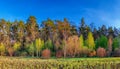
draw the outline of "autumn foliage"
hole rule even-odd
[[[67,55],[71,57],[75,57],[76,54],[79,53],[79,40],[78,36],[71,36],[73,37],[69,37],[66,43],[68,44],[66,44],[67,46]]]
[[[82,18],[80,24],[76,26],[74,22],[73,24],[66,18],[65,18],[62,20],[52,20],[49,18],[43,21],[41,22],[43,23],[38,23],[36,17],[32,16],[30,16],[25,22],[20,20],[20,21],[17,20],[13,22],[7,21],[3,19],[0,19],[0,55],[2,56],[6,55],[7,56],[22,56],[20,55],[27,56],[38,57],[49,58],[50,56],[62,57],[66,58],[67,57],[94,57],[99,56],[97,57],[114,56],[119,56],[120,40],[120,30],[116,28],[113,29],[112,27],[107,27],[104,25],[98,28],[90,26],[85,23],[84,18]]]
[[[99,47],[97,50],[97,56],[100,57],[105,57],[106,55],[106,50],[103,48]]]
[[[90,57],[96,56],[96,51],[91,51],[89,54]]]
[[[48,49],[46,49],[42,51],[42,58],[50,58],[51,56],[51,51]]]
[[[14,52],[13,48],[9,48],[8,50],[9,56],[11,56],[12,57],[14,53]]]

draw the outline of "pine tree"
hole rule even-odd
[[[96,40],[96,51],[97,49],[97,48],[101,47],[107,49],[108,47],[108,41],[107,37],[102,35],[101,37]]]

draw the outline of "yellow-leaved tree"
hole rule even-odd
[[[3,43],[0,43],[0,54],[1,56],[4,55],[5,51],[5,47]]]
[[[16,42],[13,47],[14,51],[15,52],[19,50],[21,45],[21,43],[20,42]]]
[[[42,48],[44,45],[44,41],[39,38],[35,40],[36,53],[37,57],[40,56],[40,52]]]
[[[79,38],[80,43],[80,47],[84,46],[84,44],[83,35],[81,34]]]
[[[13,49],[13,53],[15,54],[19,51],[21,47],[21,43],[20,42],[16,42],[15,44],[14,42]]]
[[[85,57],[88,56],[89,52],[89,50],[87,46],[85,46],[84,41],[83,35],[81,34],[79,38],[79,43],[80,41],[79,45],[80,43],[79,48],[79,52],[78,56],[80,56],[81,58],[81,56]]]
[[[88,35],[87,44],[89,49],[94,50],[95,46],[94,38],[92,32],[89,32]]]

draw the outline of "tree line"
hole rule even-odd
[[[78,26],[79,27],[77,27],[70,22],[69,22],[65,17],[63,21],[59,20],[54,20],[54,21],[50,19],[49,18],[41,23],[37,23],[36,19],[34,16],[30,16],[27,20],[26,23],[23,21],[17,21],[17,20],[13,22],[7,21],[3,19],[0,20],[0,55],[3,56],[31,56],[47,58],[52,57],[54,56],[59,58],[62,57],[105,57],[116,56],[120,56],[120,31],[118,28],[112,27],[106,27],[105,25],[101,25],[103,26],[96,28],[97,27],[93,27],[93,24],[89,25],[86,24],[84,20],[84,18],[82,18]]]

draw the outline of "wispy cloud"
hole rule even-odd
[[[94,21],[98,23],[94,23],[98,25],[103,25],[104,24],[108,26],[115,26],[115,27],[120,27],[120,14],[119,14],[119,11],[120,11],[119,6],[115,4],[114,7],[112,8],[113,10],[112,11],[109,11],[109,10],[103,10],[103,9],[100,9],[98,8],[98,9],[94,9],[94,8],[85,8],[85,11],[86,11],[86,15],[90,17],[90,19],[92,19]],[[119,2],[120,3],[120,2]],[[98,24],[99,23],[99,24]]]

